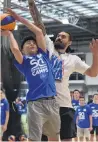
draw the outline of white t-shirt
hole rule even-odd
[[[58,56],[63,60],[64,66],[63,65],[64,71],[64,73],[63,78],[61,82],[57,81],[56,82],[57,99],[57,100],[60,106],[61,107],[68,107],[72,108],[71,98],[70,93],[69,87],[69,83],[68,83],[70,75],[74,72],[77,72],[82,74],[85,73],[85,72],[89,67],[86,63],[81,60],[78,56],[65,53],[66,54],[62,54],[59,56],[58,53],[54,50],[54,46],[53,43],[47,35],[44,37],[46,38],[46,42],[47,48],[51,54],[52,56],[52,54],[56,54]]]

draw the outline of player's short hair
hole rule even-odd
[[[31,40],[35,41],[36,44],[36,38],[33,36],[28,36],[24,38],[21,45],[21,50],[22,50],[24,45],[26,41]]]
[[[80,99],[84,99],[85,101],[85,97],[84,96],[80,96],[79,99],[80,101]]]
[[[80,93],[81,92],[77,89],[76,88],[73,92],[73,93],[77,91]]]

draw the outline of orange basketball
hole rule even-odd
[[[14,17],[9,14],[3,13],[5,14],[1,14],[0,16],[0,20],[1,26],[0,24],[0,29],[5,30],[14,30],[15,28],[16,23]]]

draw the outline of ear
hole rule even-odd
[[[69,41],[69,45],[73,44],[72,43],[72,41]]]
[[[23,49],[21,50],[22,54],[24,54],[24,50]]]

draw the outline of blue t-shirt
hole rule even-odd
[[[98,104],[96,104],[92,103],[88,105],[91,107],[92,111],[93,124],[93,126],[98,126]]]
[[[41,98],[55,96],[56,94],[55,79],[53,75],[53,73],[51,61],[50,61],[48,52],[46,53],[39,48],[38,54],[30,56],[23,56],[23,62],[24,63],[20,64],[16,61],[14,63],[17,68],[25,77],[28,84],[29,89],[29,93],[28,91],[26,99],[28,101],[34,100],[33,101]]]
[[[81,128],[89,128],[90,127],[90,123],[89,116],[93,114],[92,113],[91,108],[87,105],[83,106],[79,106],[76,111],[76,118],[78,115],[78,124],[77,125]]]
[[[79,105],[79,100],[74,100],[73,98],[72,103],[72,105],[75,111],[76,111],[76,110]]]
[[[27,112],[27,105],[25,104],[18,103],[14,104],[16,105],[18,112],[20,115],[28,113]]]
[[[6,111],[9,111],[9,104],[7,100],[8,99],[2,99],[0,102],[0,115],[1,115],[0,117],[1,121],[0,119],[0,125],[4,125],[5,124],[6,116]]]
[[[79,100],[74,100],[73,98],[72,103],[72,105],[75,111],[76,111],[76,110],[79,106]],[[76,113],[74,116],[74,121],[76,124]]]

